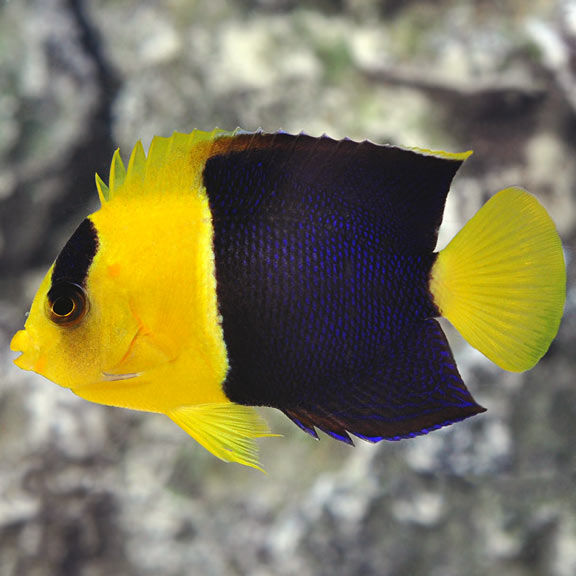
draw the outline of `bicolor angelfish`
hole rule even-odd
[[[97,176],[101,208],[83,221],[63,249],[38,290],[24,329],[14,336],[11,350],[23,352],[14,362],[23,369],[33,370],[92,402],[166,414],[217,457],[259,468],[255,438],[272,435],[253,406],[274,406],[312,437],[320,430],[342,442],[353,443],[350,435],[372,442],[414,437],[483,412],[463,383],[446,338],[436,318],[445,316],[468,342],[505,370],[527,371],[545,354],[559,327],[565,299],[566,275],[561,242],[552,221],[535,197],[516,187],[503,190],[486,203],[443,251],[434,252],[450,182],[469,153],[455,154],[297,135],[214,131],[153,138],[147,157],[140,143],[136,144],[126,169],[117,150],[112,161],[108,186]]]

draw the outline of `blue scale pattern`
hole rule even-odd
[[[214,244],[218,299],[231,369],[223,388],[230,399],[241,404],[273,406],[285,412],[302,430],[316,436],[315,427],[342,441],[352,443],[347,431],[371,442],[415,436],[483,411],[465,388],[442,330],[433,317],[439,315],[428,292],[429,272],[435,258],[433,251],[449,184],[460,162],[372,144],[284,135],[248,135],[245,143],[234,142],[207,161],[204,174],[214,225]]]

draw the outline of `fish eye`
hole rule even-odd
[[[83,287],[68,281],[62,281],[54,285],[48,293],[46,303],[46,313],[49,319],[56,324],[63,326],[72,326],[79,323],[85,316],[88,310],[88,299]]]

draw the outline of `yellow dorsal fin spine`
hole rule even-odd
[[[110,193],[109,188],[106,184],[97,173],[95,176],[97,190],[101,204],[103,204],[109,200]]]
[[[109,180],[110,198],[111,200],[117,192],[122,186],[125,180],[126,172],[122,159],[120,155],[120,150],[116,149],[111,163]]]
[[[167,162],[168,151],[170,150],[170,144],[171,138],[161,137],[154,137],[150,145],[146,166],[146,178],[148,182],[152,182],[154,178],[158,178],[162,176]],[[175,134],[172,138],[175,138]]]
[[[561,241],[552,220],[534,196],[519,188],[508,188],[494,195],[439,254],[432,270],[430,289],[441,314],[449,320],[469,343],[502,368],[518,372],[530,369],[547,351],[559,328],[566,296],[566,271]]]
[[[233,136],[235,132],[229,132],[219,129],[208,132],[195,130],[188,134],[175,132],[171,137],[153,137],[147,156],[140,141],[134,146],[126,169],[122,161],[119,150],[115,151],[111,164],[108,185],[96,174],[96,183],[101,203],[105,204],[119,198],[149,194],[186,193],[195,188],[200,184],[203,167],[210,154],[213,141],[223,136]]]
[[[126,179],[126,184],[132,186],[142,184],[145,176],[146,156],[142,143],[139,140],[134,147],[128,164]]]
[[[256,438],[278,436],[270,433],[268,426],[253,407],[240,405],[230,402],[225,403],[202,404],[190,406],[182,406],[168,412],[168,416],[206,449],[219,458],[228,462],[234,462],[263,471],[258,460],[258,447]]]

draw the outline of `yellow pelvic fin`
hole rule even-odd
[[[223,403],[204,404],[188,406],[183,406],[167,412],[168,416],[198,442],[214,455],[227,462],[235,462],[264,471],[261,467],[258,458],[258,447],[255,438],[278,436],[271,433],[266,423],[253,407],[227,402]]]
[[[561,241],[552,220],[536,198],[520,188],[506,188],[491,198],[440,253],[432,270],[430,289],[441,314],[449,320],[469,343],[502,368],[518,372],[531,369],[547,351],[559,328],[566,296],[566,272]]]

